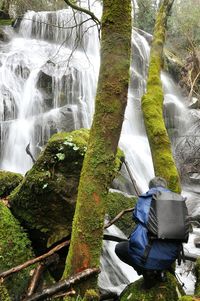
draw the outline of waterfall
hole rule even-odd
[[[7,27],[9,42],[0,43],[0,168],[16,172],[25,173],[32,165],[32,161],[26,153],[26,147],[30,143],[31,152],[35,158],[52,134],[61,131],[69,131],[83,127],[89,128],[91,124],[94,110],[94,104],[100,60],[99,55],[99,41],[97,28],[93,24],[86,16],[77,12],[74,14],[71,9],[52,12],[37,12],[30,11],[26,13],[17,32]],[[142,193],[147,190],[147,183],[154,174],[150,151],[142,116],[140,105],[140,100],[145,90],[149,56],[149,46],[145,38],[134,29],[132,39],[132,61],[130,70],[131,76],[128,94],[128,101],[120,141],[120,146],[124,151],[132,173]],[[111,269],[111,275],[102,273],[99,279],[99,286],[107,291],[115,291],[118,295],[125,285],[138,277],[132,268],[119,261],[113,252],[115,243],[107,241],[104,245],[104,256],[101,261],[103,270]],[[172,142],[186,130],[185,122],[187,113],[173,84],[167,75],[163,73],[162,80],[165,92],[165,117],[168,127],[173,130],[172,137]],[[118,235],[124,235],[113,225],[108,231],[113,231]]]
[[[86,17],[78,12],[75,16],[70,9],[53,12],[27,12],[22,20],[18,33],[10,33],[10,41],[1,45],[0,54],[0,95],[1,99],[0,110],[0,131],[1,169],[24,173],[33,165],[25,150],[29,142],[31,151],[35,158],[53,133],[60,131],[70,131],[81,127],[90,128],[94,109],[94,102],[99,65],[99,43],[97,30],[91,21],[86,21]],[[83,24],[75,28],[75,17],[77,24]],[[64,25],[64,29],[60,29]]]

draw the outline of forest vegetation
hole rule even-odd
[[[46,0],[0,0],[0,22],[2,26],[12,24],[21,19],[27,10],[50,11],[71,7],[88,14],[101,31],[100,50],[101,61],[95,103],[95,109],[91,130],[81,129],[69,133],[61,132],[52,136],[32,167],[24,176],[6,171],[0,171],[0,279],[0,300],[5,301],[57,300],[70,301],[94,301],[103,300],[99,293],[97,280],[100,269],[100,259],[104,234],[104,224],[105,214],[109,214],[111,219],[124,210],[133,207],[137,195],[130,197],[113,193],[109,190],[124,161],[124,154],[118,147],[127,102],[128,88],[130,78],[131,44],[131,31],[133,26],[139,30],[151,33],[151,48],[146,91],[142,98],[141,105],[152,157],[155,175],[165,177],[171,190],[181,192],[180,175],[174,159],[170,140],[163,117],[163,105],[164,95],[161,80],[161,71],[166,70],[173,76],[177,83],[183,90],[183,94],[191,101],[196,100],[196,109],[200,108],[200,7],[197,0],[164,0],[159,2],[154,0],[138,0],[133,3],[133,21],[131,0],[102,0],[103,10],[101,21],[87,9],[80,8],[80,1]],[[141,279],[128,286],[120,296],[119,300],[140,301],[181,301],[200,300],[200,262],[198,258],[195,265],[196,284],[194,296],[186,296],[175,277],[168,272],[165,284],[158,284],[147,292],[143,287],[143,280]],[[130,217],[120,224],[124,230],[133,226]],[[108,296],[108,300],[115,300]]]

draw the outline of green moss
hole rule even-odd
[[[10,297],[9,296],[8,292],[4,285],[0,284],[0,300],[3,301],[11,301]]]
[[[5,171],[0,171],[0,198],[8,196],[14,188],[18,186],[21,181],[22,181],[23,177],[21,174]]]
[[[115,192],[109,192],[106,198],[106,211],[108,214],[111,220],[119,213],[123,210],[126,209],[134,207],[136,202],[137,198],[126,195],[121,193]],[[130,213],[126,213],[114,224],[118,227],[125,233],[128,237],[130,233],[134,226],[134,222],[132,220],[132,212],[128,212]]]
[[[144,289],[143,286],[143,278],[138,280],[135,282],[127,286],[120,296],[120,301],[128,301],[126,300],[133,301],[178,301],[179,299],[179,295],[183,293],[180,289],[178,284],[173,276],[168,273],[167,278],[165,282],[159,283],[152,288],[150,289]]]
[[[183,296],[178,300],[181,301],[199,301],[193,296]]]
[[[22,263],[33,257],[31,249],[30,242],[27,237],[24,231],[20,226],[18,222],[12,215],[9,209],[0,201],[0,262],[0,271],[6,270]],[[9,293],[12,298],[19,298],[27,287],[29,279],[29,273],[31,268],[27,268],[22,271],[14,274],[6,279],[4,283]]]
[[[100,299],[99,295],[96,290],[90,289],[92,290],[87,290],[85,293],[83,300],[84,301],[99,301]]]
[[[163,117],[163,100],[164,98],[160,76],[161,70],[163,67],[163,47],[165,40],[165,30],[167,18],[170,9],[173,2],[173,0],[166,1],[163,1],[161,6],[160,6],[156,22],[150,56],[149,73],[147,83],[147,92],[142,98],[142,108],[144,116],[144,120],[148,138],[150,145],[154,168],[156,176],[164,177],[168,181],[168,186],[172,191],[180,192],[180,181],[177,169],[173,158],[170,140],[166,129]]]
[[[11,19],[0,19],[0,26],[7,26],[12,25],[13,20]]]

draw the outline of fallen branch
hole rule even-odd
[[[43,260],[51,255],[64,247],[69,245],[70,241],[70,240],[63,242],[52,249],[48,252],[44,254],[33,259],[31,259],[22,264],[12,268],[8,270],[1,273],[0,274],[0,279],[3,278],[4,278],[25,268],[29,266],[34,264]]]
[[[74,296],[76,293],[76,291],[72,289],[73,290],[71,290],[67,292],[58,294],[52,297],[52,299],[62,298],[63,297],[70,296]]]
[[[132,212],[134,208],[129,208],[124,210],[123,210],[115,217],[104,226],[104,229],[106,229],[116,222],[116,221],[120,219],[122,215],[123,217],[123,215],[128,212]]]
[[[40,278],[41,275],[45,268],[43,264],[40,263],[35,269],[29,286],[27,292],[27,296],[25,297],[28,297],[32,295],[35,291],[38,285]]]
[[[72,276],[68,279],[60,281],[45,289],[41,292],[36,293],[24,300],[25,301],[31,301],[44,300],[44,299],[53,295],[56,293],[65,289],[65,290],[71,287],[71,285],[73,285],[91,276],[100,272],[100,270],[96,268],[89,268],[85,270]]]

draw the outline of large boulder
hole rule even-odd
[[[46,250],[46,248],[59,241],[70,236],[71,232],[73,215],[74,214],[80,174],[84,157],[87,147],[87,143],[90,131],[86,129],[82,129],[68,133],[59,133],[52,136],[47,145],[30,171],[28,171],[20,185],[13,191],[9,197],[9,203],[13,213],[28,230],[33,244],[40,252]],[[119,150],[116,162],[116,173],[121,164],[120,158],[123,154]]]
[[[87,148],[87,144],[89,132],[88,130],[83,129],[78,131],[74,131],[69,133],[61,133],[53,135],[46,147],[30,171],[26,175],[22,183],[12,193],[9,198],[11,209],[13,213],[27,229],[31,231],[31,237],[34,243],[41,247],[42,250],[65,237],[69,237],[71,233],[72,221],[74,213],[80,174],[81,169],[85,152]]]

